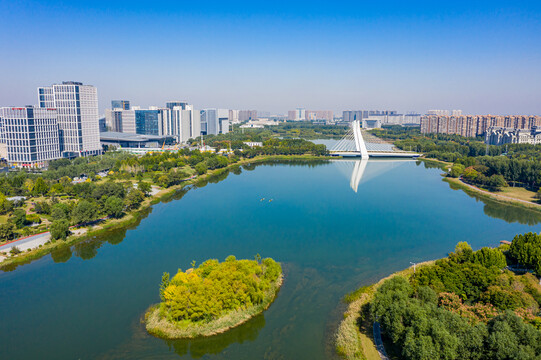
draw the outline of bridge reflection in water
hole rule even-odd
[[[350,186],[353,191],[357,192],[361,180],[367,181],[380,175],[392,169],[412,161],[412,160],[382,160],[355,158],[356,159],[348,158],[346,159],[334,160],[332,161],[343,175],[350,179]],[[369,163],[376,166],[371,167],[370,171],[366,174],[366,168]]]

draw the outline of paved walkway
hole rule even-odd
[[[30,236],[10,242],[1,246],[0,247],[0,252],[5,252],[9,253],[12,248],[16,246],[19,250],[24,251],[35,248],[39,247],[39,245],[43,245],[50,240],[50,232],[46,232]],[[0,262],[5,258],[0,256]]]
[[[377,321],[373,323],[373,330],[374,340],[378,353],[379,353],[382,360],[390,360],[386,353],[382,340],[381,335],[381,331],[379,321],[378,323]]]
[[[506,200],[521,202],[530,205],[536,206],[540,206],[540,204],[537,204],[533,202],[516,198],[498,194],[496,194],[492,192],[481,189],[473,185],[471,185],[465,182],[461,179],[459,179],[462,184],[470,188],[486,194],[496,198],[500,198]]]

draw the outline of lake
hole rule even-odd
[[[483,246],[498,246],[500,240],[512,240],[515,234],[539,230],[541,215],[528,210],[472,197],[442,181],[441,170],[415,161],[368,160],[364,161],[335,161],[279,163],[247,166],[176,194],[145,212],[139,224],[127,230],[118,230],[59,251],[11,271],[0,273],[0,337],[0,359],[282,359],[328,359],[333,357],[332,336],[344,310],[341,298],[347,293],[417,262],[444,257],[460,241],[467,241],[476,249]],[[147,336],[140,319],[148,306],[159,301],[158,289],[163,271],[174,273],[180,268],[186,270],[194,259],[198,264],[211,257],[222,261],[229,255],[251,259],[258,253],[282,263],[286,280],[276,300],[265,313],[224,334],[205,339],[169,341]]]

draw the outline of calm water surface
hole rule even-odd
[[[340,300],[344,294],[416,262],[443,257],[460,241],[467,241],[475,248],[498,245],[499,240],[511,240],[516,233],[539,230],[540,216],[527,210],[479,200],[460,191],[452,190],[441,178],[439,169],[429,169],[413,161],[371,161],[361,164],[346,160],[327,163],[275,164],[247,167],[202,186],[177,194],[175,199],[154,206],[137,227],[107,235],[52,254],[30,264],[0,274],[0,359],[173,359],[177,358],[248,359],[328,359],[334,355],[329,341],[343,310]],[[188,268],[193,259],[199,263],[209,258],[223,259],[232,253],[239,258],[252,258],[257,253],[283,263],[286,279],[275,303],[262,315],[223,335],[190,341],[165,341],[147,335],[139,321],[148,305],[159,301],[158,288],[162,273]]]

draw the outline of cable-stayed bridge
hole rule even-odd
[[[364,140],[360,125],[360,121],[356,120],[351,123],[351,127],[343,138],[330,149],[329,153],[334,156],[351,157],[359,157],[362,159],[367,159],[370,157],[397,157],[408,158],[421,156],[420,154],[401,150],[397,148],[392,144],[384,143],[380,141],[372,135],[369,135],[371,142]]]

